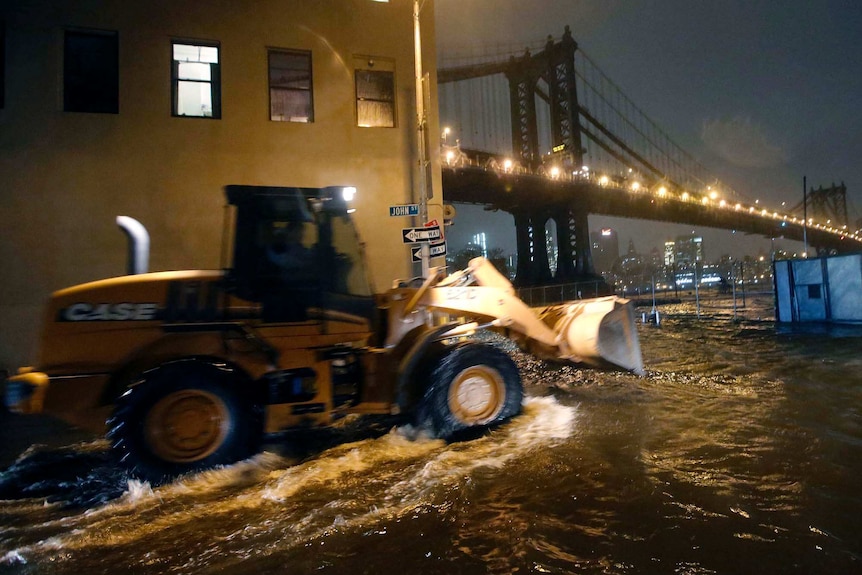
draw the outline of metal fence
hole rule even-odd
[[[609,287],[604,281],[596,280],[594,281],[578,282],[546,286],[518,288],[517,292],[519,297],[531,307],[536,307],[574,300],[599,297],[612,294]]]

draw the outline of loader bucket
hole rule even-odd
[[[627,300],[613,296],[565,303],[537,310],[540,319],[555,332],[561,343],[566,344],[559,346],[571,355],[559,358],[601,367],[621,368],[642,375],[644,370],[639,342],[635,324],[633,305]]]
[[[517,297],[511,283],[483,257],[472,259],[467,268],[441,279],[435,274],[426,279],[422,287],[407,294],[394,294],[387,303],[391,320],[389,336],[391,346],[396,344],[407,328],[423,316],[412,313],[419,307],[448,314],[501,332],[518,343],[524,349],[543,359],[568,361],[602,367],[627,370],[642,375],[644,371],[634,317],[633,305],[627,300],[613,296],[568,302],[543,308],[531,308]]]

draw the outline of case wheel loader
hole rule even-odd
[[[114,451],[133,475],[155,482],[247,458],[259,451],[266,434],[299,428],[327,426],[347,414],[399,414],[435,437],[448,438],[503,422],[520,413],[523,390],[517,367],[504,351],[469,338],[483,328],[505,335],[529,352],[547,359],[643,372],[631,303],[613,296],[532,309],[517,297],[510,283],[481,257],[470,262],[468,268],[448,275],[436,268],[419,282],[399,282],[385,293],[374,293],[367,278],[362,246],[339,188],[228,186],[225,193],[234,217],[226,232],[232,240],[232,263],[227,269],[143,273],[95,281],[54,292],[48,302],[38,367],[22,368],[5,382],[6,406],[18,413],[49,413],[77,426],[107,434]]]

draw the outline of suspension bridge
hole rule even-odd
[[[507,56],[474,57],[437,70],[441,120],[456,127],[458,138],[444,133],[442,144],[444,198],[449,202],[478,204],[510,213],[514,217],[517,248],[516,286],[534,286],[596,279],[590,252],[588,215],[596,214],[697,225],[808,242],[815,250],[838,253],[862,250],[862,231],[847,220],[845,187],[811,190],[810,203],[784,211],[771,209],[725,185],[676,143],[629,98],[578,46],[567,26],[561,39],[549,38],[540,49]],[[558,250],[556,269],[552,274],[544,229],[550,220],[556,225]]]

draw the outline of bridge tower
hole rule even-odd
[[[837,186],[833,183],[831,187],[827,188],[819,187],[816,190],[812,187],[808,193],[809,214],[816,219],[821,220],[831,219],[839,225],[849,225],[847,209],[846,194],[846,187],[842,181],[841,186]]]
[[[551,147],[557,157],[564,156],[568,161],[569,167],[580,168],[583,161],[583,153],[576,82],[575,57],[577,45],[572,36],[570,27],[566,26],[562,40],[556,44],[550,36],[543,51],[533,55],[527,49],[521,58],[511,56],[505,74],[509,81],[513,151],[523,164],[535,169],[541,165],[542,161],[539,143],[539,132],[537,120],[536,97],[540,98],[548,104],[550,111]],[[540,86],[540,80],[547,84],[547,94]]]
[[[555,43],[550,36],[544,49],[535,55],[527,51],[519,58],[511,57],[505,72],[509,84],[513,151],[523,165],[535,170],[542,166],[543,159],[540,151],[536,104],[537,97],[548,104],[550,115],[551,148],[555,158],[569,174],[583,165],[583,152],[581,136],[580,111],[577,93],[575,66],[576,43],[572,36],[570,26],[566,26],[562,41]],[[546,284],[552,280],[563,283],[596,278],[590,253],[588,222],[588,212],[571,200],[544,211],[526,207],[514,211],[518,253],[516,284],[523,286]],[[557,270],[553,277],[550,271],[544,229],[549,218],[556,224],[559,250]]]
[[[544,51],[547,61],[546,80],[549,89],[548,100],[551,115],[552,149],[567,155],[574,169],[579,169],[583,164],[583,151],[581,137],[581,127],[579,119],[579,107],[576,84],[575,63],[575,55],[577,45],[572,36],[570,28],[566,26],[561,42],[555,44],[550,36]]]

